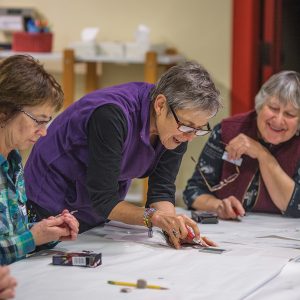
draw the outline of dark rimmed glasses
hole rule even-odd
[[[177,128],[180,132],[187,133],[193,133],[197,136],[203,136],[211,132],[211,129],[209,123],[208,123],[200,128],[201,129],[193,128],[194,127],[184,125],[182,122],[180,122],[175,112],[171,106],[169,106],[172,113],[178,126]]]
[[[223,180],[218,184],[214,186],[211,186],[208,182],[203,173],[200,167],[197,163],[195,159],[192,156],[191,158],[196,165],[197,169],[202,177],[206,185],[210,192],[213,192],[221,189],[230,183],[231,183],[235,180],[236,180],[240,173],[239,167],[236,165],[235,164],[236,171],[237,172],[231,175],[227,178]]]
[[[37,127],[42,127],[47,125],[52,119],[52,117],[48,117],[50,118],[47,120],[39,120],[37,119],[29,113],[22,109],[19,109],[19,111],[23,113],[35,122]]]

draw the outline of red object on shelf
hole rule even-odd
[[[34,52],[51,52],[52,50],[52,46],[53,34],[50,32],[40,33],[18,32],[14,32],[13,35],[12,49],[13,51]]]

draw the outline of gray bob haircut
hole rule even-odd
[[[165,72],[160,78],[156,84],[151,97],[152,103],[160,93],[166,97],[169,106],[170,106],[174,109],[192,109],[205,111],[210,113],[210,115],[215,115],[222,105],[219,91],[216,87],[209,74],[203,66],[195,62],[189,61],[172,67]]]
[[[283,71],[278,73],[277,73],[270,77],[262,86],[255,98],[255,107],[257,114],[269,98],[274,97],[282,104],[285,105],[291,103],[296,109],[300,109],[300,73],[293,71]]]

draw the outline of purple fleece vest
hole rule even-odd
[[[257,160],[245,155],[244,154],[242,164],[240,168],[240,175],[236,180],[220,190],[216,192],[217,197],[222,199],[233,195],[243,203],[244,196],[255,174],[259,167]],[[222,129],[222,138],[223,142],[227,143],[241,132],[258,141],[257,116],[255,110],[247,113],[234,116],[226,119],[221,123]],[[286,142],[279,145],[273,145],[269,150],[276,159],[282,168],[290,177],[294,176],[300,156],[300,137],[294,136],[293,138]],[[259,212],[278,213],[282,213],[274,204],[260,175],[259,184],[259,192],[253,211]],[[222,180],[229,177],[232,174],[236,172],[233,164],[224,161],[223,165],[222,176]]]
[[[127,120],[128,133],[123,148],[120,174],[119,179],[119,199],[124,200],[132,178],[141,177],[154,169],[161,154],[166,150],[160,143],[154,150],[149,141],[150,103],[150,95],[153,85],[145,83],[129,83],[96,91],[85,96],[73,104],[56,118],[49,127],[47,136],[42,138],[36,143],[26,164],[25,170],[26,188],[28,198],[43,208],[53,213],[59,213],[63,208],[76,209],[80,212],[76,215],[81,219],[91,225],[104,221],[103,217],[96,215],[92,207],[85,184],[88,158],[87,123],[94,110],[105,104],[115,104],[121,108]]]

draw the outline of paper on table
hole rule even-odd
[[[292,233],[290,232],[286,234],[280,234],[276,235],[276,234],[261,236],[257,236],[257,238],[269,238],[282,239],[287,240],[300,241],[300,233],[298,232],[296,232]]]
[[[298,264],[293,261],[286,264],[282,270],[277,277],[270,281],[260,289],[257,290],[246,298],[244,298],[248,300],[252,299],[254,300],[258,299],[271,300],[283,300],[281,299],[297,300],[299,299],[300,291],[299,279],[298,272],[299,268]]]
[[[137,242],[150,245],[158,245],[168,247],[170,247],[166,240],[166,239],[160,228],[153,230],[153,237],[151,238],[148,237],[148,229],[142,226],[131,225],[125,224],[118,222],[113,221],[106,224],[104,228],[101,229],[102,237],[116,241],[126,241]],[[185,250],[191,249],[200,250],[196,248],[198,247],[193,248],[193,245],[185,245],[181,248]],[[228,247],[223,251],[218,247],[214,248],[222,252],[230,250]],[[207,253],[210,251],[206,251]]]
[[[160,230],[153,230],[153,237],[151,238],[148,237],[148,229],[142,226],[132,225],[122,223],[120,222],[112,221],[108,223],[101,229],[101,233],[106,236],[102,236],[107,239],[111,239],[115,241],[128,241],[137,242],[145,244],[157,245],[168,246],[168,245]]]
[[[208,235],[213,240],[219,243],[225,243],[245,245],[250,245],[258,247],[270,246],[290,248],[300,248],[300,227],[295,226],[295,219],[280,217],[277,215],[252,213],[248,213],[243,219],[242,222],[236,223],[238,222],[220,220],[219,224],[213,225],[200,225],[201,234]]]
[[[43,294],[43,300],[64,299],[69,295],[75,300],[80,300],[88,295],[89,300],[99,299],[99,294],[103,298],[124,299],[124,294],[120,293],[118,288],[110,286],[106,283],[108,279],[135,281],[139,278],[143,278],[154,284],[158,284],[171,288],[165,293],[156,293],[147,289],[135,291],[130,295],[130,299],[162,299],[166,300],[183,299],[226,299],[235,300],[244,299],[258,289],[264,290],[264,284],[272,283],[265,293],[250,299],[292,299],[299,300],[299,262],[294,264],[291,276],[285,281],[280,271],[292,257],[299,255],[299,250],[279,247],[272,247],[268,245],[268,239],[258,239],[257,236],[294,232],[299,225],[298,220],[290,220],[277,215],[276,217],[264,216],[253,216],[249,214],[241,223],[233,222],[222,222],[218,224],[204,226],[200,225],[201,234],[207,233],[208,237],[219,243],[222,237],[226,240],[231,238],[233,242],[230,246],[233,250],[220,255],[201,253],[196,250],[186,251],[177,251],[170,248],[131,242],[129,231],[150,240],[147,235],[147,228],[141,227],[133,228],[124,224],[126,228],[120,229],[125,237],[129,237],[128,242],[117,242],[101,237],[111,235],[120,230],[115,227],[105,228],[97,227],[80,235],[75,243],[63,242],[58,245],[73,251],[87,249],[103,252],[105,259],[101,269],[93,270],[79,269],[75,271],[69,268],[55,268],[49,265],[48,257],[43,258],[18,261],[10,266],[12,273],[18,279],[17,294],[24,300],[38,300]],[[244,238],[245,245],[234,244],[236,238]],[[280,239],[273,239],[281,243],[299,242]],[[73,280],[64,280],[71,277]],[[252,240],[260,243],[255,244]]]

